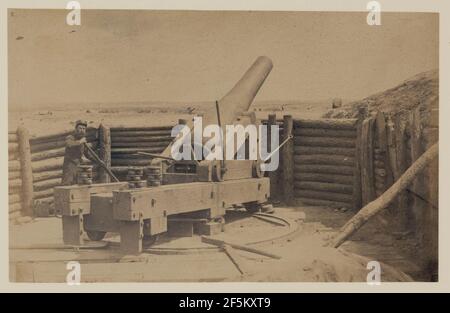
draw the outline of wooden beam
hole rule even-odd
[[[284,195],[284,199],[289,206],[293,203],[294,195],[294,170],[294,145],[292,139],[289,139],[286,143],[281,149],[282,167],[282,174],[283,172],[282,182]],[[283,141],[288,139],[289,137],[293,136],[293,120],[291,115],[287,115],[283,116],[284,122]]]
[[[105,164],[107,168],[111,168],[111,137],[110,128],[102,124],[98,128],[99,147],[99,151],[98,155],[100,159]],[[109,183],[111,180],[110,176],[107,171],[102,167],[99,168],[98,178],[99,182],[104,183]]]
[[[27,129],[21,126],[17,130],[19,149],[20,160],[21,174],[22,185],[21,189],[22,195],[22,214],[26,216],[33,216],[33,178],[31,158],[31,152],[29,138],[29,133]]]
[[[384,209],[402,192],[408,187],[417,176],[421,174],[424,169],[434,160],[437,158],[439,151],[439,144],[436,143],[416,160],[392,186],[382,195],[375,200],[369,203],[363,208],[345,224],[335,238],[332,240],[331,245],[336,248],[337,248],[359,229],[372,217]]]

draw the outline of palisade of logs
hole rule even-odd
[[[354,206],[353,202],[356,149],[357,130],[356,132],[357,120],[353,119],[344,120],[334,119],[313,120],[297,119],[294,122],[294,152],[293,160],[294,194],[297,201],[305,205],[313,205],[340,208],[350,208]]]
[[[72,131],[63,132],[42,136],[30,136],[24,127],[19,127],[17,131],[8,133],[9,187],[9,215],[11,220],[21,216],[30,216],[43,214],[53,207],[53,188],[61,185],[63,160],[65,151],[65,139]],[[120,127],[110,128],[102,124],[98,128],[88,127],[86,137],[88,143],[108,167],[112,167],[113,171],[120,174],[130,166],[141,166],[149,164],[149,159],[135,154],[138,150],[155,153],[160,153],[172,139],[170,135],[172,126],[154,127]],[[94,165],[94,182],[110,182],[110,177],[101,167]]]
[[[171,135],[172,126],[161,126],[159,127],[114,127],[110,128],[111,144],[111,164],[113,173],[121,180],[125,179],[128,168],[136,166],[141,167],[149,166],[151,160],[148,156],[136,154],[138,151],[159,154],[166,148],[173,139]]]

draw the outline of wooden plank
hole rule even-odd
[[[318,120],[304,119],[297,119],[293,122],[300,127],[311,128],[318,128],[333,129],[354,130],[357,120],[358,119],[322,119]]]
[[[295,165],[294,167],[294,171],[300,173],[315,173],[332,174],[349,175],[353,175],[354,173],[354,167],[352,166],[345,166],[325,165]]]
[[[352,195],[331,192],[327,191],[307,190],[299,189],[295,189],[295,193],[296,197],[317,199],[341,202],[352,203]]]
[[[352,185],[354,180],[354,176],[341,175],[337,174],[329,174],[315,173],[311,173],[295,172],[294,175],[295,181],[312,181],[316,182],[333,183]]]
[[[321,137],[337,137],[352,138],[356,138],[356,129],[346,130],[337,129],[315,128],[310,128],[298,127],[294,129],[294,134],[297,136]]]
[[[240,244],[232,242],[229,242],[207,236],[201,236],[202,242],[222,247],[225,245],[229,246],[235,249],[237,249],[256,254],[261,255],[275,259],[281,259],[281,256],[272,253],[259,249],[254,248]]]
[[[343,138],[335,137],[337,138],[317,137],[311,137],[301,136],[299,137],[295,137],[294,142],[296,146],[303,146],[326,147],[334,147],[351,148],[355,148],[356,143],[355,139],[351,138]]]
[[[284,196],[284,200],[288,205],[292,204],[294,197],[294,177],[293,173],[294,163],[294,148],[293,139],[287,141],[285,145],[281,148],[282,168],[282,183]],[[293,120],[291,115],[285,115],[283,118],[284,122],[284,126],[283,141],[288,139],[289,137],[293,136]]]
[[[320,206],[324,207],[339,208],[350,208],[351,204],[346,202],[332,201],[320,199],[316,199],[310,198],[300,197],[296,196],[296,201],[301,205]]]
[[[295,164],[312,164],[333,165],[341,165],[354,166],[355,158],[347,156],[332,155],[320,154],[315,155],[298,155],[294,156],[294,160]]]
[[[355,148],[351,148],[331,147],[320,147],[304,146],[300,146],[296,145],[295,147],[294,145],[294,155],[304,155],[319,154],[340,155],[355,157]]]
[[[302,190],[308,190],[323,191],[340,193],[352,195],[353,191],[353,189],[352,185],[339,184],[335,183],[311,182],[313,181],[302,181],[298,182],[294,182],[295,188]]]

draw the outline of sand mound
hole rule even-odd
[[[362,100],[349,103],[338,109],[334,109],[327,112],[323,117],[328,118],[349,118],[356,117],[359,108],[364,106],[368,107],[369,113],[378,110],[389,113],[406,113],[419,106],[422,113],[422,118],[427,118],[427,112],[434,108],[438,108],[438,90],[439,82],[438,69],[429,71],[420,73],[414,76],[395,87],[379,93],[370,96]]]

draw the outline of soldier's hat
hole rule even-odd
[[[87,127],[87,121],[83,120],[77,120],[75,124],[75,127],[79,126],[77,125],[82,125],[86,127]]]

